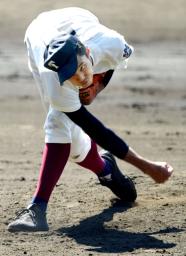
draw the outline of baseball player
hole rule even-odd
[[[125,202],[135,202],[137,195],[134,184],[131,179],[120,171],[114,157],[115,156],[133,165],[143,172],[151,177],[156,183],[163,183],[171,176],[173,169],[170,165],[165,162],[153,162],[139,155],[111,130],[107,127],[86,109],[85,105],[91,104],[97,94],[101,92],[107,85],[114,71],[119,64],[127,61],[134,49],[126,42],[124,37],[115,31],[108,28],[101,24],[96,16],[87,10],[74,7],[68,8],[41,13],[29,26],[25,35],[25,41],[28,53],[29,67],[38,86],[42,101],[47,111],[46,121],[44,126],[45,132],[45,144],[37,187],[31,202],[28,207],[19,214],[14,221],[8,225],[8,230],[12,232],[25,231],[47,231],[49,228],[47,222],[46,215],[47,205],[51,194],[66,164],[69,159],[77,164],[94,172],[102,185],[107,187],[118,197]],[[107,151],[103,153],[98,153],[97,144]]]

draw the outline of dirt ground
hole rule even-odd
[[[160,19],[155,31],[156,40],[150,40],[146,36],[137,40],[130,33],[129,37],[132,41],[136,52],[129,62],[127,71],[117,70],[109,85],[88,108],[92,112],[124,139],[141,154],[153,160],[167,161],[174,166],[174,173],[171,179],[164,184],[157,185],[152,180],[130,165],[117,159],[118,164],[123,171],[132,177],[136,184],[138,195],[136,203],[130,206],[123,205],[108,189],[100,186],[94,174],[72,163],[68,163],[52,195],[48,209],[49,232],[11,234],[7,230],[7,225],[19,210],[23,209],[28,203],[35,189],[40,164],[44,138],[44,133],[42,128],[45,116],[36,87],[27,67],[26,51],[21,41],[23,30],[32,14],[51,7],[48,0],[42,6],[42,1],[38,1],[33,4],[33,12],[23,18],[24,22],[20,24],[14,24],[16,17],[20,21],[22,16],[14,11],[19,9],[15,4],[9,6],[12,15],[6,16],[7,6],[3,6],[3,0],[0,6],[8,22],[1,32],[3,36],[0,45],[0,172],[0,256],[36,255],[41,256],[61,255],[68,256],[80,255],[84,256],[101,255],[121,255],[158,256],[163,255],[186,256],[186,121],[186,78],[185,71],[186,61],[185,36],[182,32],[181,25],[173,27],[172,34],[167,32],[167,37],[162,39],[161,21],[163,29],[169,26]],[[127,0],[126,5],[130,11],[125,21],[130,21],[130,16],[134,8]],[[7,29],[14,25],[16,36],[12,42],[12,36]],[[153,1],[142,1],[142,7],[148,9]],[[109,21],[108,8],[101,20]],[[123,25],[112,17],[112,22],[115,27]],[[178,5],[178,21],[180,18],[182,6]],[[88,8],[87,4],[83,4],[83,0],[79,6]],[[6,24],[1,15],[0,24]],[[170,7],[174,7],[173,1],[169,1]],[[92,1],[90,7],[96,9]],[[17,3],[25,3],[25,1],[17,1]],[[78,1],[72,1],[76,6]],[[148,20],[148,14],[143,18]],[[119,11],[116,4],[115,11]],[[130,31],[129,24],[126,31]],[[184,2],[178,1],[179,5]]]

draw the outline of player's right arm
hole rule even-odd
[[[90,112],[89,113],[83,105],[81,108],[75,112],[65,113],[71,120],[82,128],[90,137],[92,139],[100,146],[106,150],[110,151],[114,155],[119,158],[131,164],[139,169],[144,173],[151,177],[154,181],[158,183],[162,183],[166,181],[171,175],[174,169],[170,165],[165,162],[154,162],[144,158],[137,153],[130,147],[127,144],[127,143],[118,136],[111,130],[106,127],[94,116]]]

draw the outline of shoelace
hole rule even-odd
[[[16,216],[14,220],[16,220],[20,218],[20,217],[26,213],[28,213],[30,216],[33,222],[35,223],[35,221],[34,217],[36,216],[35,212],[29,209],[23,209],[23,210],[16,212]]]

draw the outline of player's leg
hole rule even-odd
[[[137,194],[134,183],[128,176],[123,174],[119,169],[117,165],[116,161],[112,154],[108,152],[104,152],[100,153],[98,152],[96,143],[91,140],[88,135],[83,132],[77,125],[73,133],[71,148],[71,152],[70,156],[71,160],[75,162],[81,166],[90,170],[97,174],[99,180],[102,185],[108,187],[115,195],[121,199],[126,202],[134,202],[137,196]]]
[[[70,160],[77,163],[83,167],[88,169],[92,171],[98,175],[101,173],[105,166],[105,162],[100,156],[98,152],[96,143],[90,139],[90,138],[79,126],[75,125],[72,134],[72,142],[71,147]]]
[[[41,167],[40,166],[40,171],[36,190],[35,192],[31,203],[33,204],[35,203],[40,205],[42,209],[46,211],[47,204],[49,200],[50,196],[62,173],[67,162],[69,156],[70,150],[70,143],[46,143],[44,148]]]
[[[28,207],[19,214],[14,221],[9,224],[8,230],[12,232],[23,231],[44,231],[48,230],[48,226],[46,218],[46,211],[48,202],[51,194],[57,182],[60,177],[69,157],[70,152],[70,148],[71,136],[70,132],[71,120],[69,124],[64,114],[54,110],[51,110],[48,115],[45,125],[45,129],[46,135],[45,140],[46,144],[43,152],[42,163],[40,168],[40,172],[38,180],[37,187],[31,202]],[[66,123],[63,126],[62,123]]]

